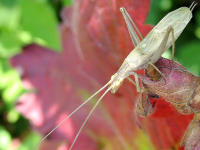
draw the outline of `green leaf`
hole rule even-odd
[[[151,7],[147,17],[146,22],[147,24],[156,25],[169,11],[172,7],[172,4],[175,4],[171,1],[173,0],[151,0]]]
[[[16,81],[14,81],[9,85],[8,86],[6,89],[4,89],[2,96],[4,100],[7,104],[11,104],[14,103],[23,92],[23,88],[20,80],[19,79]]]
[[[3,100],[6,104],[13,104],[16,99],[23,93],[24,89],[21,82],[20,78],[18,74],[19,73],[15,71],[17,70],[12,69],[9,64],[6,60],[0,59],[0,87]]]
[[[0,126],[0,149],[3,150],[7,150],[9,147],[11,143],[11,139],[12,139],[10,134],[4,127]]]
[[[20,15],[20,11],[18,3],[19,0],[0,0],[0,28],[1,28],[16,29],[18,27],[19,23]]]
[[[200,14],[199,11],[195,17],[197,21],[197,24],[200,25]]]
[[[7,58],[12,56],[20,52],[21,50],[21,46],[22,48],[23,43],[20,39],[18,35],[20,34],[16,31],[13,31],[4,29],[4,30],[1,31],[0,38],[0,55],[1,57],[5,57]]]
[[[62,0],[63,6],[71,6],[73,4],[73,0]]]
[[[176,56],[178,61],[185,67],[191,71],[192,72],[196,74],[200,75],[200,56],[199,58],[200,52],[200,42],[198,41],[193,41],[186,44],[183,44],[182,47],[180,47],[178,52]]]
[[[15,108],[13,108],[9,110],[7,115],[7,119],[9,123],[14,123],[18,121],[20,116],[19,112],[16,111]]]
[[[172,0],[161,0],[160,3],[160,8],[165,11],[168,11],[172,6],[172,2],[173,4]]]
[[[149,24],[156,25],[162,16],[160,15],[162,15],[161,10],[159,7],[160,1],[158,0],[152,0],[151,5],[150,12],[149,10],[148,16],[146,20],[146,24]]]
[[[61,50],[60,38],[59,33],[59,28],[57,19],[53,9],[52,9],[48,3],[44,1],[32,0],[22,0],[20,1],[21,11],[21,22],[22,30],[26,30],[25,31],[30,33],[30,34],[33,38],[33,42],[40,44],[52,49],[59,51]]]
[[[35,146],[39,143],[41,137],[40,136],[40,135],[34,132],[33,132],[29,134],[22,143],[22,144],[19,148],[18,150],[29,150],[34,148],[34,150],[35,150]]]

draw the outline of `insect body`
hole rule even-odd
[[[162,19],[150,32],[130,53],[126,58],[117,73],[114,74],[111,79],[111,93],[115,93],[118,88],[126,77],[130,75],[134,75],[133,71],[135,71],[142,68],[146,68],[149,64],[151,65],[157,61],[165,50],[167,50],[172,44],[173,46],[173,52],[174,50],[174,42],[179,36],[182,32],[191,19],[192,17],[192,13],[190,9],[190,8],[185,7],[181,7],[181,8],[171,12]],[[170,35],[170,32],[172,36],[168,36]]]
[[[134,23],[127,12],[126,12],[125,8],[121,8],[122,13],[126,22],[132,41],[135,47],[126,58],[121,66],[117,72],[111,77],[110,81],[106,84],[99,90],[86,100],[69,115],[40,141],[40,143],[45,139],[62,124],[65,120],[69,118],[84,105],[100,92],[106,88],[108,89],[104,93],[98,100],[94,106],[89,113],[78,132],[74,140],[69,149],[71,150],[77,139],[81,131],[89,118],[97,106],[106,94],[110,91],[113,93],[115,93],[126,78],[128,78],[131,82],[135,84],[128,76],[133,75],[135,78],[137,90],[138,92],[142,92],[139,88],[138,76],[134,71],[142,68],[146,68],[148,65],[152,65],[160,73],[161,73],[153,64],[158,60],[164,51],[168,49],[172,44],[173,48],[173,54],[174,52],[174,43],[191,19],[192,17],[192,11],[196,4],[193,4],[189,7],[191,8],[183,7],[171,12],[162,19],[150,32],[144,39]],[[171,37],[170,35],[171,32]]]

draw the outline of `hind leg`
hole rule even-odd
[[[123,8],[120,8],[121,11],[127,26],[132,42],[135,48],[137,46],[143,38],[142,34],[141,33],[134,22],[131,18],[129,14],[126,10],[126,9],[122,7]]]
[[[131,75],[133,75],[135,79],[135,84],[137,92],[139,92],[139,93],[143,91],[141,90],[139,81],[137,73],[133,72],[130,72],[128,76]],[[129,80],[130,80],[129,76],[128,79]]]

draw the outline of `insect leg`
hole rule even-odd
[[[139,81],[137,73],[133,72],[131,72],[127,75],[130,76],[128,75],[133,75],[135,79],[135,81],[137,92],[141,92],[141,87],[140,89]],[[129,81],[130,81],[130,78],[127,77]],[[134,82],[134,81],[133,80],[133,82]]]
[[[145,90],[144,92],[144,88],[143,87],[141,91],[140,89],[140,92],[139,97],[136,104],[136,108],[135,110],[136,114],[137,114],[142,117],[146,117],[149,113],[150,114],[152,106],[151,107],[151,103],[149,99],[148,98],[148,94]],[[127,77],[128,80],[136,86],[136,83],[129,77]]]
[[[200,127],[199,123],[200,119],[200,113],[195,113],[193,119],[190,123],[188,127],[187,128],[181,143],[181,146],[184,146],[185,144],[185,150],[199,149],[199,143],[198,145],[200,131]]]
[[[174,62],[174,58],[175,50],[175,41],[174,30],[175,29],[171,28],[172,42],[172,62]]]
[[[135,47],[139,44],[141,39],[143,39],[143,37],[136,25],[133,21],[128,13],[125,8],[121,7],[123,8],[120,8],[120,12],[121,11],[124,18],[129,32],[132,42],[133,43]],[[138,36],[139,34],[139,38]]]
[[[135,78],[136,86],[137,92],[141,92],[141,87],[140,89],[139,81],[137,73],[133,72],[133,74]]]
[[[130,82],[136,86],[136,83],[129,77],[126,78],[130,81]]]
[[[85,125],[92,114],[98,105],[105,95],[109,92],[111,88],[108,88],[97,101],[96,103],[90,111],[88,115],[82,124],[73,141],[69,149],[69,150],[73,150],[72,149],[74,145],[82,130]]]
[[[150,65],[162,76],[165,80],[166,82],[166,77],[165,76],[153,63],[149,62],[149,66]]]
[[[137,73],[134,73],[134,74],[136,85],[137,92],[141,92],[141,87],[140,89],[139,81]]]
[[[145,117],[153,113],[155,109],[155,108],[151,103],[149,99],[149,96],[147,91],[142,92],[144,93],[140,93],[139,97],[136,103],[136,107],[135,110],[136,114],[140,116],[141,117]]]
[[[144,93],[144,89],[142,90],[140,90],[139,97],[136,102],[135,109],[134,108],[136,116],[135,117],[135,121],[138,127],[141,128],[140,120],[139,120],[138,116],[142,117],[146,117],[149,113],[149,109],[145,109],[147,108],[151,108],[148,106],[146,106],[150,104],[151,105],[148,100],[147,98],[143,98],[147,96],[147,95],[148,94]],[[136,86],[136,83],[129,77],[126,78],[130,81],[130,82]]]
[[[168,28],[165,36],[162,43],[161,44],[161,48],[164,49],[165,49],[166,46],[169,39],[170,32],[172,35],[172,62],[174,60],[175,46],[175,41],[174,30],[172,26],[169,26]]]
[[[167,30],[163,40],[160,47],[161,49],[165,49],[168,41],[169,40],[169,36],[171,32],[172,34],[172,56],[173,58],[174,56],[174,51],[175,43],[174,45],[175,41],[174,36],[174,31],[173,27],[169,26]],[[160,76],[164,77],[164,78],[166,82],[166,79],[162,73],[160,71],[153,63],[149,62],[148,64],[154,67],[156,71],[157,71],[162,75]],[[174,58],[171,59],[173,60]]]
[[[200,85],[198,85],[194,91],[193,97],[189,100],[188,101],[188,106],[190,106],[194,112],[200,112],[200,101],[199,97],[200,93]],[[198,82],[197,82],[198,84],[200,83]]]
[[[138,90],[141,95],[144,91],[143,87],[141,91],[141,88],[139,86],[139,80],[135,80],[137,81],[135,82],[129,77],[127,77],[128,80],[137,87],[139,87],[137,90],[138,93]],[[138,82],[138,86],[137,83],[136,82]],[[137,76],[137,78],[138,78],[138,77]]]

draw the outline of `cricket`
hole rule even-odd
[[[195,7],[198,4],[194,2],[188,7],[182,7],[175,10],[169,13],[163,18],[160,21],[144,38],[124,7],[120,8],[128,29],[134,48],[125,59],[118,71],[112,75],[109,81],[101,88],[87,99],[61,122],[52,130],[45,136],[40,140],[40,144],[54,131],[66,120],[70,118],[70,117],[87,103],[98,94],[104,90],[105,91],[100,97],[90,111],[88,115],[85,119],[75,137],[69,149],[72,150],[73,147],[78,138],[79,135],[90,117],[96,108],[103,98],[109,91],[113,94],[116,93],[119,88],[122,84],[125,79],[127,79],[136,86],[137,92],[142,92],[140,87],[138,74],[134,72],[140,69],[146,69],[149,65],[153,67],[160,75],[164,77],[164,76],[154,64],[160,58],[162,54],[172,46],[172,60],[173,60],[175,49],[175,42],[190,21],[192,17],[192,12]],[[134,76],[135,80],[134,81],[128,76]]]

